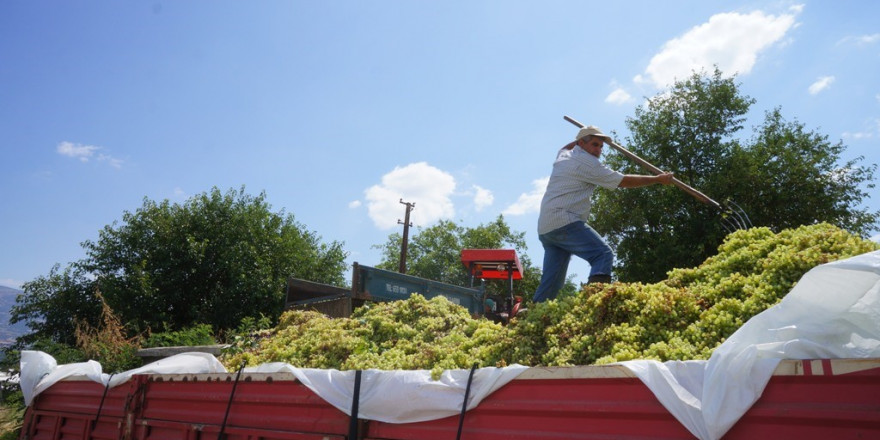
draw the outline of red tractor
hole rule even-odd
[[[463,249],[461,253],[461,261],[468,271],[471,281],[472,288],[478,278],[483,285],[487,280],[507,280],[507,294],[492,294],[483,286],[482,290],[485,292],[483,302],[486,317],[494,321],[506,324],[510,319],[518,314],[521,310],[522,297],[514,295],[513,280],[522,280],[522,267],[514,249]]]

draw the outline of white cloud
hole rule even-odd
[[[684,34],[665,43],[661,51],[652,58],[643,75],[637,75],[633,80],[637,82],[647,82],[658,88],[665,88],[677,79],[683,79],[689,76],[695,71],[712,71],[715,65],[726,74],[748,74],[754,66],[760,53],[775,44],[782,42],[787,32],[796,26],[795,18],[802,11],[802,4],[789,9],[788,13],[778,15],[770,15],[760,11],[744,14],[732,12],[713,15],[708,21],[689,30]]]
[[[450,197],[454,192],[456,184],[455,180],[451,175],[424,162],[420,162],[398,167],[383,176],[380,183],[365,190],[365,195],[369,216],[379,229],[389,229],[396,227],[398,220],[402,220],[405,214],[405,206],[400,203],[401,198],[406,203],[415,203],[415,207],[411,213],[410,221],[417,226],[428,225],[440,219],[454,216],[454,207]]]
[[[834,82],[835,78],[834,76],[825,76],[817,79],[817,81],[810,85],[808,90],[811,95],[815,95],[819,93],[827,88]]]
[[[174,187],[171,194],[171,198],[176,201],[184,201],[188,199],[189,198],[189,194],[184,190],[180,187]]]
[[[92,158],[99,147],[95,146],[76,144],[64,141],[59,143],[56,150],[60,155],[76,158],[83,162],[88,162],[90,158]]]
[[[859,45],[863,45],[872,44],[880,41],[880,33],[871,34],[858,36],[848,36],[842,39],[838,43],[838,45],[842,44],[846,44],[850,42],[854,42]]]
[[[57,153],[66,156],[78,159],[82,162],[87,162],[93,158],[100,162],[106,163],[115,168],[121,168],[123,161],[106,154],[101,153],[96,155],[97,151],[102,149],[101,147],[89,145],[85,145],[64,141],[59,143],[56,149]]]
[[[355,201],[349,202],[348,207],[351,209],[355,209],[360,207],[361,205],[362,207],[362,202],[359,200],[353,200]]]
[[[621,87],[619,87],[614,90],[605,98],[605,102],[616,105],[621,105],[633,101],[632,96],[625,90]]]
[[[109,165],[115,168],[121,168],[123,161],[120,159],[115,158],[108,155],[100,154],[97,158],[99,162],[105,162]]]
[[[876,136],[880,137],[880,119],[876,119],[867,123],[868,127],[864,131],[856,132],[844,132],[842,135],[843,138],[855,140],[855,141],[874,138],[876,134]]]
[[[880,41],[880,33],[876,33],[874,34],[861,36],[857,38],[857,41],[861,43],[868,44],[872,44],[876,42]]]
[[[508,215],[522,215],[539,211],[541,200],[546,190],[547,185],[549,181],[549,177],[533,180],[533,188],[530,192],[521,194],[517,200],[503,211],[503,214]]]
[[[473,200],[475,206],[475,210],[478,212],[483,210],[485,208],[492,205],[494,201],[494,197],[493,193],[489,190],[481,187],[477,185],[473,185],[474,192],[475,192]]]
[[[843,138],[855,140],[860,140],[873,138],[873,133],[867,132],[844,132],[842,135]]]

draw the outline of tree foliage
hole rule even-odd
[[[541,271],[533,266],[526,252],[525,233],[511,230],[500,214],[494,221],[471,228],[461,226],[449,220],[442,220],[432,226],[419,230],[409,238],[407,249],[407,274],[431,280],[462,286],[470,286],[470,277],[460,258],[462,249],[515,249],[523,268],[523,280],[515,282],[514,291],[525,299],[530,300],[540,281]],[[383,258],[377,267],[388,270],[398,271],[399,267],[402,237],[398,232],[389,236],[385,244],[378,247],[382,250]],[[487,289],[493,293],[506,293],[507,286],[505,281],[493,281],[488,284]],[[563,289],[567,292],[574,292],[575,286],[570,280]]]
[[[776,108],[766,113],[763,123],[754,129],[755,133],[747,148],[734,148],[731,162],[731,172],[735,175],[744,175],[748,178],[728,183],[736,186],[737,198],[750,207],[749,215],[756,224],[767,225],[777,230],[822,222],[827,222],[866,237],[877,224],[878,215],[858,206],[868,195],[864,188],[874,188],[873,173],[878,165],[859,166],[864,156],[841,163],[845,147],[842,142],[832,143],[827,136],[807,129],[798,121],[786,121],[780,109]]]
[[[39,277],[23,285],[23,293],[16,298],[16,303],[10,311],[10,323],[26,322],[30,332],[17,338],[16,342],[17,346],[32,346],[41,341],[46,342],[50,341],[74,347],[76,343],[75,332],[78,319],[97,324],[100,320],[102,309],[102,302],[95,292],[95,283],[77,262],[62,270],[58,264],[52,267],[48,275]]]
[[[76,322],[83,321],[95,326],[99,323],[102,307],[96,293],[100,293],[128,331],[133,334],[154,331],[176,331],[198,324],[208,323],[217,331],[234,328],[246,317],[279,316],[283,308],[286,281],[290,276],[328,284],[344,285],[345,255],[340,242],[322,243],[317,235],[295,221],[292,215],[272,211],[263,193],[256,197],[246,194],[243,188],[223,193],[216,188],[191,198],[182,204],[146,200],[136,212],[124,212],[121,224],[114,223],[102,229],[97,240],[83,242],[87,257],[62,271],[56,266],[49,275],[24,284],[24,292],[12,312],[14,322],[26,320],[34,331],[28,338],[35,340],[44,337],[72,344]]]
[[[844,145],[829,143],[828,137],[806,129],[798,122],[786,122],[779,108],[769,112],[752,139],[744,141],[737,136],[742,130],[749,108],[755,101],[741,93],[733,78],[724,78],[717,68],[713,74],[697,73],[674,84],[668,92],[655,97],[636,109],[634,117],[625,120],[632,136],[626,139],[627,148],[662,169],[674,172],[677,178],[723,204],[730,200],[746,212],[754,226],[764,226],[776,231],[796,226],[828,222],[864,236],[877,225],[879,213],[871,213],[858,207],[867,194],[861,187],[871,188],[876,165],[859,166],[862,157],[840,164]],[[663,279],[670,269],[695,266],[713,254],[726,235],[718,210],[697,200],[674,186],[653,187],[635,190],[597,191],[591,222],[615,250],[617,258],[615,274],[622,281],[654,282]],[[646,174],[622,155],[612,153],[604,158],[610,167],[625,173]]]

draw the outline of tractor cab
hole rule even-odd
[[[483,301],[486,317],[498,322],[506,324],[509,320],[520,312],[522,297],[514,295],[513,281],[522,279],[522,266],[514,249],[465,249],[461,251],[461,262],[468,271],[472,288],[478,278],[481,284],[488,280],[506,280],[507,290],[506,294],[492,294],[485,290]]]

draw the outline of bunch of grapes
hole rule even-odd
[[[502,366],[515,363],[532,366],[552,366],[602,364],[634,359],[678,360],[707,359],[714,349],[750,318],[780,301],[809,269],[825,263],[880,249],[878,245],[826,223],[775,232],[763,227],[731,233],[715,255],[696,268],[670,270],[667,280],[653,284],[625,283],[586,285],[577,293],[530,306],[528,311],[505,326],[470,316],[467,310],[439,296],[429,300],[416,293],[406,300],[369,304],[356,310],[350,318],[329,318],[316,312],[286,311],[278,326],[246,349],[221,357],[228,368],[271,362],[286,362],[299,367],[349,369],[431,369],[436,378],[442,370],[477,366]]]

